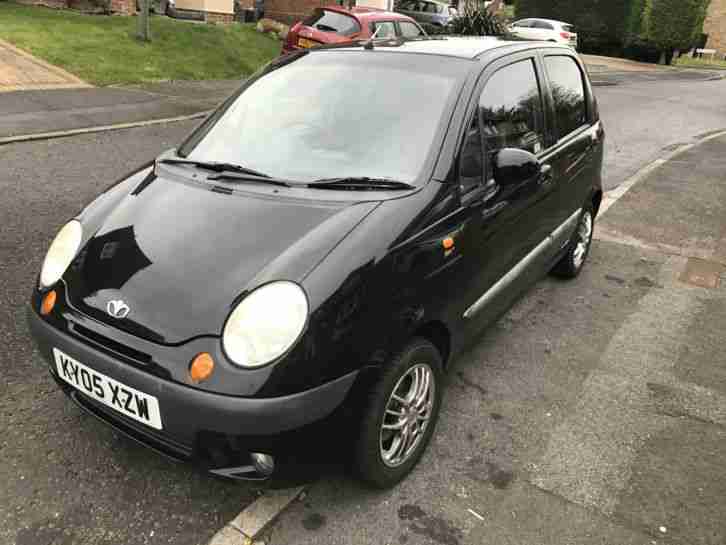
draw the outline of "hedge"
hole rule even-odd
[[[616,55],[626,54],[632,57],[655,62],[662,52],[670,53],[674,49],[684,49],[690,47],[701,33],[710,0],[516,0],[517,18],[536,17],[556,19],[573,24],[578,35],[580,47],[583,52]]]
[[[628,30],[626,26],[630,18],[631,6],[634,0],[609,0],[605,3],[601,0],[516,0],[516,18],[521,19],[531,17],[536,17],[560,20],[574,25],[578,36],[580,48],[585,52],[605,54],[619,54],[622,50],[625,36]]]

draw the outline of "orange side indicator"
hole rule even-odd
[[[190,367],[190,378],[194,383],[198,383],[208,379],[212,374],[214,367],[214,362],[212,356],[208,353],[199,353],[192,361]]]
[[[51,290],[51,291],[44,295],[41,304],[40,311],[41,315],[45,316],[49,314],[53,309],[57,299],[57,295],[55,290]]]
[[[451,250],[454,246],[454,241],[453,237],[447,237],[442,240],[443,249],[447,250]]]

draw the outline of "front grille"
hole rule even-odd
[[[71,323],[70,327],[72,331],[86,340],[106,351],[112,351],[115,355],[130,359],[136,362],[148,365],[153,360],[150,355],[115,341],[107,337],[93,331],[79,324]]]

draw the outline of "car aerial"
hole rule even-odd
[[[55,382],[77,405],[135,439],[175,459],[192,461],[215,473],[235,478],[267,478],[313,445],[350,447],[352,466],[362,479],[382,488],[398,482],[415,466],[434,432],[442,401],[445,375],[456,356],[547,270],[568,278],[580,273],[590,250],[594,222],[600,204],[604,131],[586,70],[570,47],[486,38],[441,38],[366,42],[303,50],[278,58],[249,78],[177,148],[169,150],[111,186],[59,230],[45,257],[27,309],[30,330]]]
[[[349,9],[334,5],[315,9],[311,15],[291,27],[283,43],[282,53],[319,46],[325,44],[343,44],[374,37],[379,39],[402,38],[414,38],[426,35],[425,31],[411,18],[401,14],[368,7],[357,6]]]
[[[547,19],[530,18],[517,21],[511,24],[509,30],[511,34],[519,38],[527,40],[545,41],[568,45],[576,50],[578,45],[578,35],[573,32],[573,25],[559,21]]]
[[[396,6],[396,11],[409,16],[419,22],[441,27],[446,27],[457,14],[456,9],[444,2],[437,2],[426,0],[403,0]]]

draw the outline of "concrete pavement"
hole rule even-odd
[[[36,89],[81,88],[90,86],[77,77],[62,69],[50,64],[19,49],[4,40],[0,40],[0,93]]]

